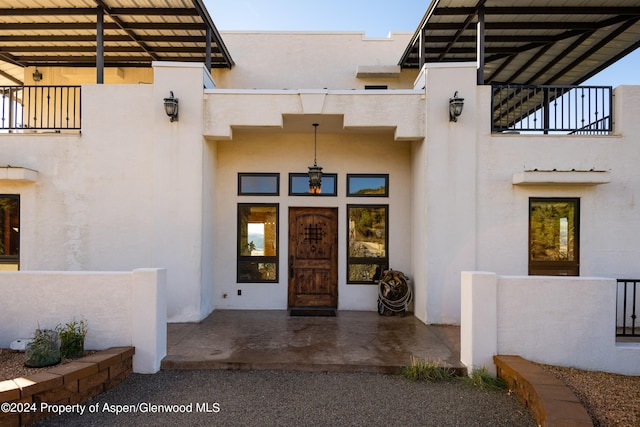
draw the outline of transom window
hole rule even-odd
[[[307,173],[289,173],[289,195],[294,196],[337,196],[337,174],[324,173],[322,174],[321,189],[320,193],[316,194],[311,194],[309,190],[309,177]]]
[[[240,203],[238,207],[238,255],[237,282],[278,282],[278,204],[248,204]]]
[[[279,195],[279,173],[238,173],[238,195]]]
[[[20,216],[19,195],[0,195],[0,270],[19,270]]]
[[[556,275],[579,276],[579,198],[530,198],[529,207],[529,275]]]
[[[388,269],[388,210],[388,205],[347,205],[348,225],[348,247],[347,270],[347,282],[366,284],[375,283],[382,271]]]
[[[388,197],[389,189],[388,191],[389,174],[347,174],[347,196],[354,197]]]

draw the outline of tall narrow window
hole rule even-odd
[[[579,275],[579,198],[531,198],[529,213],[529,275],[560,275],[575,276]]]
[[[388,221],[388,205],[347,205],[348,221],[348,248],[347,271],[347,282],[364,284],[375,283],[382,271],[388,268],[388,231],[387,227]]]
[[[237,282],[276,282],[278,278],[278,246],[278,204],[238,204],[238,255]]]
[[[19,270],[20,222],[19,195],[0,195],[0,270]]]

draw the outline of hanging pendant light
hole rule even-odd
[[[316,158],[317,140],[317,128],[319,125],[318,123],[314,123],[314,162],[313,166],[308,166],[309,186],[309,190],[310,194],[319,194],[321,191],[322,167],[318,166]]]

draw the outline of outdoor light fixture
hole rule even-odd
[[[317,128],[319,125],[318,123],[314,123],[314,162],[313,166],[308,166],[309,186],[309,192],[312,194],[319,194],[321,191],[322,167],[317,166],[316,156],[317,138]]]
[[[41,81],[43,76],[41,72],[36,68],[32,75],[33,81],[36,82],[36,83]]]
[[[461,115],[463,109],[464,103],[464,98],[458,97],[458,91],[454,92],[454,97],[449,99],[449,117],[450,121],[457,122],[457,118]]]
[[[179,105],[178,98],[174,97],[173,91],[170,91],[170,97],[164,99],[164,106],[166,114],[169,116],[171,122],[178,121],[178,113]]]

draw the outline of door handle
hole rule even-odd
[[[294,275],[294,256],[292,255],[290,255],[289,264],[289,278],[291,278],[292,279]]]

